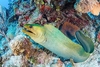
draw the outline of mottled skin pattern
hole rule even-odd
[[[77,44],[73,42],[60,31],[56,28],[53,26],[49,24],[46,24],[43,26],[36,24],[26,24],[25,26],[24,24],[24,29],[22,31],[33,39],[33,40],[46,48],[59,56],[64,58],[67,59],[72,59],[76,62],[83,62],[84,61],[89,57],[90,53],[86,52],[81,45]]]

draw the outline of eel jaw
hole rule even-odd
[[[32,29],[26,26],[25,25],[22,31],[23,32],[28,35],[31,36],[35,36],[36,34],[36,33],[32,31]]]

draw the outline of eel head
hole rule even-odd
[[[44,27],[38,24],[25,24],[22,31],[23,32],[27,35],[31,37],[34,41],[40,44],[46,41],[45,35],[45,31],[46,32]]]

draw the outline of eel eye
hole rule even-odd
[[[34,26],[30,25],[29,28],[32,28]]]

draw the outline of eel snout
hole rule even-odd
[[[29,35],[36,35],[36,34],[33,27],[31,26],[33,25],[26,24],[23,28],[22,32],[23,31],[25,33]]]

